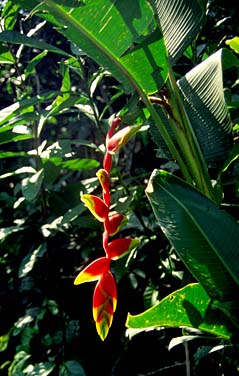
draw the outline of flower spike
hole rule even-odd
[[[111,326],[117,302],[117,297],[116,286],[114,278],[110,271],[110,264],[111,260],[116,260],[122,257],[135,248],[136,248],[139,242],[137,239],[127,238],[119,238],[109,242],[109,237],[115,235],[127,220],[127,217],[122,214],[116,213],[109,213],[111,201],[110,188],[110,173],[112,165],[112,159],[114,154],[119,151],[122,146],[139,130],[140,126],[136,125],[131,126],[127,126],[123,129],[119,130],[118,129],[122,120],[118,115],[110,121],[110,126],[106,138],[106,150],[103,162],[103,168],[98,170],[96,174],[99,180],[102,190],[102,199],[94,195],[88,194],[82,194],[81,199],[95,217],[104,224],[104,230],[102,234],[102,245],[106,256],[97,259],[91,263],[78,274],[73,283],[77,285],[85,282],[98,281],[95,288],[93,298],[93,315],[96,325],[97,332],[102,340],[105,340]]]

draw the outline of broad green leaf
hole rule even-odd
[[[197,280],[205,289],[211,298],[221,301],[228,301],[238,299],[239,285],[239,263],[235,262],[239,256],[238,246],[239,242],[239,226],[235,220],[227,213],[221,210],[211,201],[204,196],[198,191],[182,180],[166,172],[154,170],[146,190],[146,193],[161,228],[177,252],[179,256]]]
[[[226,159],[231,148],[232,144],[232,124],[224,97],[222,67],[223,59],[226,53],[222,48],[194,68],[182,78],[178,82],[188,116],[199,142],[205,159],[208,163],[222,161]]]
[[[38,14],[57,25],[59,31],[98,63],[109,69],[114,76],[122,83],[127,91],[131,91],[133,88],[140,92],[154,93],[162,86],[167,77],[167,56],[164,41],[161,33],[155,22],[153,12],[150,6],[146,0],[140,0],[132,3],[128,7],[128,1],[122,0],[116,3],[109,0],[99,0],[96,2],[86,0],[84,6],[79,6],[73,9],[69,12],[69,8],[56,4],[51,0],[45,0],[38,10],[44,11],[48,10],[48,14],[42,12]]]
[[[27,177],[22,180],[22,191],[23,195],[26,199],[30,201],[34,199],[38,194],[41,188],[44,176],[44,171],[45,170],[41,169],[30,177]]]
[[[175,291],[163,299],[156,305],[142,313],[137,315],[132,315],[128,314],[126,325],[129,328],[140,329],[144,329],[160,327],[189,327],[198,329],[225,339],[230,339],[233,334],[233,327],[230,322],[222,313],[211,305],[211,299],[200,284],[190,284],[180,289]]]
[[[197,0],[150,0],[150,2],[156,10],[168,51],[171,62],[174,63],[180,58],[182,54],[198,33],[204,22],[205,18],[205,11]]]
[[[45,50],[62,55],[69,57],[71,55],[60,49],[45,42],[37,40],[37,39],[30,37],[27,36],[16,31],[8,31],[8,30],[0,33],[0,41],[12,44],[20,44],[25,45],[29,47]]]

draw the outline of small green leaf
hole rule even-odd
[[[15,61],[13,56],[9,50],[7,50],[9,49],[1,45],[0,46],[0,64],[14,64],[14,60]]]
[[[128,314],[126,325],[128,328],[139,329],[145,329],[159,327],[188,327],[195,328],[226,339],[230,339],[233,332],[233,328],[225,316],[218,310],[211,308],[211,300],[203,288],[198,284],[190,284],[174,292],[166,297],[153,307],[138,315],[132,315]]]
[[[239,53],[239,37],[237,36],[234,37],[234,38],[226,40],[225,43],[232,49],[237,53]]]
[[[30,177],[24,178],[22,181],[22,192],[25,198],[30,201],[34,199],[36,197],[40,190],[44,176],[44,170],[42,169]]]
[[[4,335],[1,335],[0,338],[0,352],[5,351],[7,349],[9,340],[9,333],[8,333]]]
[[[25,277],[34,267],[35,264],[38,258],[42,257],[46,251],[46,245],[47,244],[43,243],[36,249],[32,252],[31,252],[24,257],[20,265],[18,273],[19,278]]]

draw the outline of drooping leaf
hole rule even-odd
[[[64,51],[59,48],[42,41],[40,41],[34,38],[26,36],[26,35],[20,33],[15,30],[13,31],[7,30],[0,33],[0,41],[5,42],[12,44],[20,44],[25,45],[30,47],[48,51],[62,55],[69,57],[71,55]]]
[[[155,170],[150,179],[146,192],[152,208],[161,228],[177,252],[179,256],[194,276],[201,284],[205,289],[211,298],[221,301],[228,301],[238,299],[239,285],[239,264],[235,262],[239,255],[238,249],[239,235],[239,227],[236,221],[225,212],[221,210],[211,201],[204,196],[198,191],[182,180],[166,172]]]
[[[160,301],[159,303],[140,314],[136,315],[132,315],[128,314],[126,325],[129,328],[140,329],[144,329],[162,327],[188,327],[195,328],[225,339],[230,339],[234,329],[229,320],[218,310],[211,305],[211,299],[200,284],[190,284],[180,289],[175,291]]]
[[[155,7],[169,54],[170,59],[172,63],[175,63],[198,33],[204,22],[205,18],[205,11],[197,0],[150,0],[151,4]]]

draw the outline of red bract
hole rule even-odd
[[[120,229],[127,221],[127,217],[122,214],[116,213],[109,216],[109,220],[106,227],[109,236],[112,236],[116,234]]]
[[[138,239],[126,238],[121,238],[113,240],[111,243],[108,244],[108,257],[113,260],[116,260],[124,256],[132,250],[137,247],[139,243]]]
[[[101,277],[96,286],[93,297],[93,315],[96,325],[97,332],[103,341],[106,337],[113,320],[113,315],[115,311],[117,302],[117,296],[116,287],[113,275],[109,271]]]
[[[91,263],[79,273],[77,277],[75,278],[74,283],[76,285],[86,282],[96,281],[97,280],[104,274],[109,270],[110,263],[110,259],[105,257],[103,257],[97,259]]]
[[[85,204],[91,212],[99,221],[104,222],[106,219],[108,215],[108,207],[103,200],[96,196],[88,194],[83,194],[81,197],[81,199]]]
[[[131,126],[127,126],[124,128],[115,133],[112,137],[107,140],[107,144],[106,145],[108,153],[113,154],[114,154],[119,151],[120,148],[124,146],[129,139],[139,130],[140,126],[138,125],[135,125]]]

